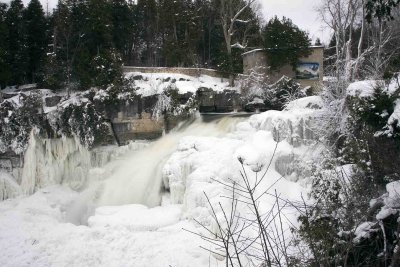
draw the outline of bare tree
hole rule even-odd
[[[293,203],[283,198],[277,191],[271,188],[283,178],[282,176],[266,189],[262,186],[273,160],[278,144],[277,143],[270,161],[252,168],[252,175],[246,171],[244,159],[238,158],[242,166],[241,175],[241,180],[236,181],[232,179],[225,181],[213,180],[225,187],[227,194],[220,197],[227,200],[228,205],[212,202],[205,193],[210,209],[211,216],[215,227],[209,227],[202,222],[196,221],[206,233],[194,233],[212,245],[212,249],[202,248],[210,252],[218,258],[225,260],[225,267],[244,266],[266,267],[277,266],[293,266],[294,259],[290,254],[296,249],[288,232],[292,227],[296,228],[286,215],[289,211],[294,209],[301,213],[300,203]],[[272,206],[268,211],[260,208],[261,199],[266,196],[270,197]]]
[[[348,81],[352,79],[353,63],[351,51],[353,40],[353,30],[355,25],[360,18],[360,13],[363,9],[363,0],[323,0],[322,5],[317,9],[324,23],[334,32],[336,53],[335,58],[336,75],[339,79],[341,74],[340,69],[344,70],[345,79]]]
[[[400,38],[400,27],[398,21],[400,17],[399,9],[392,14],[398,19],[391,21],[373,20],[368,26],[368,45],[369,43],[368,55],[365,66],[366,75],[370,76],[376,79],[382,77],[383,73],[388,65],[390,61],[394,56],[398,54],[400,50],[399,46]]]
[[[244,48],[247,44],[246,33],[244,36],[241,44],[239,41],[233,45],[233,38],[237,29],[237,24],[246,24],[250,23],[250,18],[245,16],[246,10],[251,8],[252,4],[254,4],[256,0],[219,0],[220,7],[220,18],[225,40],[227,52],[229,59],[229,68],[230,76],[229,80],[230,86],[234,86],[233,66],[232,49],[234,47]]]

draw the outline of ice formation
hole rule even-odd
[[[8,173],[0,171],[0,201],[19,196],[21,194],[21,190],[20,186],[16,183],[12,176]]]
[[[185,216],[202,221],[209,219],[208,204],[204,196],[203,191],[216,203],[225,201],[220,198],[224,187],[218,182],[228,183],[232,180],[241,181],[240,174],[241,166],[238,159],[242,159],[245,168],[251,177],[254,173],[267,171],[267,166],[272,163],[267,173],[268,178],[263,187],[267,188],[279,180],[281,181],[270,189],[275,189],[294,199],[299,198],[302,191],[299,185],[291,182],[291,180],[295,181],[304,174],[304,165],[316,152],[315,136],[311,129],[311,125],[316,109],[321,108],[320,99],[312,97],[307,99],[303,99],[301,103],[293,103],[291,109],[286,111],[269,111],[251,117],[247,120],[236,125],[235,130],[223,138],[207,137],[184,137],[179,144],[178,149],[167,161],[163,170],[163,179],[164,187],[170,190],[170,201],[174,204],[183,204],[183,209]],[[282,176],[289,179],[281,179]]]
[[[33,130],[30,137],[29,145],[24,157],[24,164],[21,179],[21,185],[22,191],[26,194],[32,194],[39,188],[57,184],[65,184],[76,190],[81,189],[85,184],[91,164],[91,153],[74,138],[46,139],[41,139],[37,137]]]

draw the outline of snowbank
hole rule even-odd
[[[166,89],[171,86],[178,89],[180,94],[191,93],[195,93],[199,88],[204,87],[213,89],[215,91],[222,91],[226,89],[232,89],[229,85],[228,79],[215,78],[207,75],[202,75],[198,77],[194,77],[186,75],[181,74],[161,73],[148,73],[132,72],[126,74],[126,78],[133,80],[133,84],[137,91],[136,92],[138,95],[147,96],[156,94],[160,94]]]
[[[42,190],[27,198],[10,200],[0,204],[0,266],[101,266],[135,266],[139,267],[148,266],[156,267],[175,266],[187,267],[194,266],[208,266],[209,254],[197,247],[203,242],[196,240],[192,234],[181,229],[196,231],[192,223],[185,221],[179,221],[179,214],[176,207],[155,211],[132,207],[101,208],[93,219],[93,227],[83,226],[76,226],[65,221],[66,210],[78,193],[63,187],[51,187]],[[120,221],[117,219],[139,219],[144,223],[155,226],[156,222],[152,222],[152,218],[156,213],[162,221],[155,227],[127,227],[129,221]],[[134,211],[135,215],[129,218],[128,214]],[[131,220],[132,224],[138,226],[137,222]],[[119,213],[121,217],[115,216]]]

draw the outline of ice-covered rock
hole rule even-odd
[[[285,140],[290,144],[297,147],[303,144],[307,145],[316,138],[311,126],[315,115],[315,108],[319,106],[319,101],[316,101],[316,98],[307,98],[301,102],[297,101],[289,105],[290,109],[282,111],[273,111],[273,110],[252,116],[249,121],[250,125],[257,130],[263,130],[273,132],[275,141],[281,141]],[[307,100],[313,100],[311,101],[305,101]]]
[[[298,179],[307,175],[307,170],[302,164],[315,153],[319,153],[320,150],[310,149],[314,144],[314,136],[309,126],[317,109],[321,108],[320,98],[312,97],[291,104],[291,107],[284,111],[269,111],[253,116],[247,120],[237,124],[235,128],[226,138],[204,137],[199,138],[187,137],[181,140],[177,150],[166,163],[163,170],[163,179],[164,187],[170,191],[171,202],[175,204],[183,204],[184,216],[193,217],[201,221],[207,221],[209,215],[208,204],[204,194],[205,192],[212,203],[224,203],[229,202],[223,196],[225,185],[233,181],[241,182],[242,163],[251,180],[267,171],[263,189],[273,185],[271,190],[277,189],[279,193],[283,191],[285,196],[298,196],[301,191],[298,184],[294,183]]]

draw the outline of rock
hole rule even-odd
[[[55,95],[55,96],[46,97],[45,99],[45,103],[47,107],[53,107],[57,105],[61,100],[61,96],[59,96]]]
[[[244,108],[248,112],[265,111],[267,110],[267,108],[263,100],[257,97],[252,100],[252,101],[247,103]]]
[[[188,92],[184,94],[179,94],[179,103],[182,104],[182,105],[187,103],[189,99],[193,96],[193,93],[192,92]]]
[[[135,75],[131,77],[133,78],[131,79],[136,80],[143,80],[143,76],[141,75]]]
[[[13,169],[13,168],[12,164],[11,159],[0,159],[0,170],[3,170],[9,173],[12,173]]]
[[[197,92],[197,97],[199,105],[199,111],[202,112],[214,112],[216,111],[215,106],[215,93],[211,88],[201,87],[200,87]]]
[[[143,97],[141,103],[142,103],[141,108],[140,110],[139,108],[139,112],[144,112],[152,114],[155,106],[158,100],[158,95],[150,95],[152,96]]]
[[[232,112],[235,110],[240,98],[239,94],[234,90],[225,90],[221,93],[219,93],[215,95],[215,111],[218,112],[224,113],[228,112]]]

